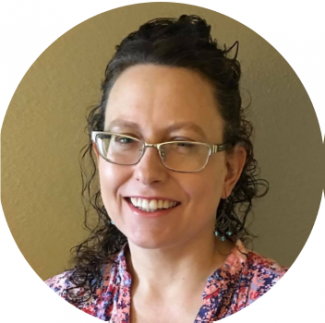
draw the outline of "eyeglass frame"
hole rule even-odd
[[[101,131],[91,131],[91,139],[96,146],[101,157],[106,161],[110,163],[119,165],[124,166],[130,166],[138,164],[144,155],[147,147],[153,147],[157,149],[161,161],[164,166],[168,169],[172,171],[183,173],[195,173],[200,171],[204,169],[208,163],[211,155],[225,150],[232,145],[228,143],[218,144],[212,144],[200,142],[184,140],[178,141],[171,141],[153,144],[150,144],[140,139],[131,136],[118,133],[109,132]],[[207,157],[206,161],[203,167],[198,170],[194,171],[180,171],[170,168],[166,166],[163,160],[161,153],[160,147],[167,144],[171,144],[172,143],[185,143],[198,144],[203,145],[209,147],[209,153]],[[134,163],[130,164],[123,164],[111,161],[101,155],[97,145],[96,138],[100,134],[117,135],[138,141],[143,143],[143,149],[138,161]]]

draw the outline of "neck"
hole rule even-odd
[[[179,291],[188,293],[199,288],[203,291],[207,278],[218,268],[222,265],[231,251],[233,244],[226,242],[221,242],[211,234],[201,236],[196,239],[192,239],[181,244],[163,248],[151,249],[145,249],[135,245],[129,241],[130,252],[127,256],[128,267],[133,280],[132,288],[133,292],[141,290],[141,293],[152,294],[179,295]]]

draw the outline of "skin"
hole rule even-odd
[[[94,150],[97,157],[102,199],[108,213],[120,231],[127,236],[129,244],[129,251],[127,255],[128,269],[133,277],[131,322],[153,322],[166,321],[166,317],[184,322],[193,321],[202,303],[201,295],[208,277],[222,264],[234,246],[229,242],[221,242],[214,237],[215,215],[220,199],[229,197],[241,173],[245,162],[246,153],[243,147],[237,146],[232,153],[221,152],[212,155],[206,167],[198,173],[180,173],[169,170],[164,167],[155,148],[148,148],[138,164],[130,166],[115,165],[101,159],[94,144]],[[106,108],[105,130],[130,135],[144,140],[149,143],[157,143],[175,140],[186,140],[221,144],[224,124],[213,96],[213,90],[210,84],[195,72],[181,68],[173,68],[150,65],[140,65],[129,68],[121,74],[112,88]],[[147,218],[134,215],[124,199],[125,196],[160,196],[181,202],[179,206],[163,217]],[[169,132],[166,128],[178,122],[190,122],[200,127],[202,134],[187,126]],[[137,127],[116,124],[116,120],[132,121]],[[161,312],[167,315],[161,318]]]

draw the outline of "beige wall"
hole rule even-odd
[[[106,65],[116,46],[126,34],[137,29],[139,25],[150,19],[163,16],[177,17],[183,13],[201,15],[211,24],[214,37],[229,46],[236,40],[240,41],[239,58],[243,68],[242,89],[250,91],[253,101],[248,115],[255,126],[256,132],[254,139],[256,155],[261,168],[261,175],[270,182],[270,193],[264,198],[255,202],[254,221],[250,229],[260,237],[254,241],[254,250],[273,258],[284,265],[291,265],[304,245],[312,228],[320,204],[321,190],[325,185],[324,156],[319,126],[312,105],[302,84],[288,64],[274,48],[251,30],[231,19],[206,9],[181,4],[161,3],[149,3],[125,7],[107,12],[90,19],[69,31],[52,44],[34,63],[20,83],[8,109],[2,130],[1,142],[2,146],[2,205],[11,231],[23,255],[41,278],[45,279],[63,271],[68,265],[69,249],[87,237],[87,232],[82,229],[83,209],[80,196],[81,184],[78,161],[79,150],[88,141],[84,132],[86,108],[96,104],[100,98],[100,85]]]

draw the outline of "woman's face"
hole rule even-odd
[[[147,148],[144,155],[138,164],[129,166],[111,164],[97,155],[102,199],[109,216],[121,232],[135,245],[145,248],[160,248],[180,245],[191,239],[199,238],[205,235],[212,235],[214,231],[216,210],[220,199],[228,196],[234,184],[231,178],[225,151],[212,155],[207,165],[202,171],[195,173],[182,173],[171,171],[163,166],[156,148]],[[196,73],[182,68],[172,68],[150,65],[138,65],[127,69],[121,74],[112,88],[106,108],[105,131],[130,135],[150,143],[158,143],[176,140],[187,140],[218,144],[222,143],[223,123],[214,99],[212,87]],[[147,216],[130,205],[129,197],[141,197],[148,200],[155,199],[178,201],[179,205],[155,217]]]

